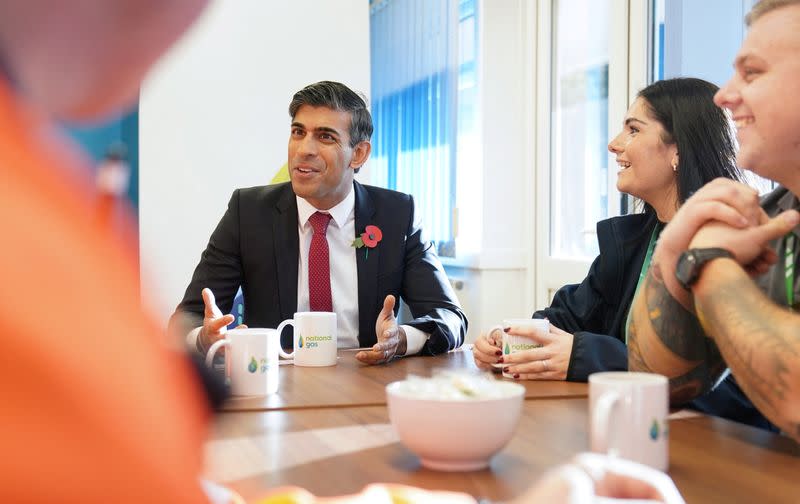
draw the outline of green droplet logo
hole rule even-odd
[[[300,336],[298,342],[298,346],[299,348],[303,348],[304,344],[304,341],[302,336]]]
[[[253,356],[252,358],[251,356],[251,360],[248,366],[248,371],[251,373],[255,373],[258,369],[258,363]]]
[[[650,431],[649,433],[652,440],[654,441],[658,439],[659,431],[659,427],[658,423],[656,419],[654,419],[651,426]]]
[[[507,355],[511,353],[510,350],[509,344],[506,341],[503,352]]]

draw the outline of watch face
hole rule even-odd
[[[696,275],[696,259],[692,251],[687,251],[682,253],[676,266],[676,271],[675,273],[677,278],[684,287],[684,288],[688,289]]]
[[[699,277],[704,265],[713,259],[725,257],[734,257],[729,251],[721,248],[701,248],[688,250],[682,253],[676,265],[675,276],[685,289],[689,290],[691,285],[695,283]]]

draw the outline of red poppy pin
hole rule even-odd
[[[368,257],[369,248],[375,248],[382,239],[382,232],[379,227],[372,225],[365,226],[365,232],[361,234],[359,238],[357,238],[352,242],[351,246],[357,248],[366,247],[365,254],[365,259],[369,258]]]

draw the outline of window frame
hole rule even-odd
[[[551,254],[551,213],[559,210],[551,208],[551,172],[554,168],[552,127],[553,95],[553,68],[555,44],[555,0],[538,2],[536,18],[536,82],[535,171],[536,186],[532,188],[530,196],[535,202],[535,241],[529,268],[534,273],[528,297],[533,299],[533,306],[548,306],[557,289],[567,284],[580,282],[585,276],[594,257],[580,258],[560,258]],[[629,104],[638,90],[646,84],[648,75],[649,36],[649,0],[620,0],[612,13],[609,33],[608,122],[610,136],[619,129]],[[609,216],[620,215],[627,205],[616,187],[616,170],[609,169],[607,177]],[[614,166],[614,160],[610,157],[608,166]]]

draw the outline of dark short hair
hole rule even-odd
[[[800,0],[760,0],[752,7],[750,11],[745,17],[745,22],[748,27],[758,19],[769,12],[784,7],[794,5],[800,5]]]
[[[714,178],[723,177],[735,180],[742,180],[742,173],[736,164],[736,146],[732,122],[726,112],[714,104],[713,98],[719,87],[709,82],[695,78],[675,78],[655,82],[641,90],[637,96],[643,99],[652,116],[661,124],[664,130],[663,142],[677,145],[679,164],[677,172],[677,194],[679,204],[683,204],[690,195]]]
[[[362,96],[341,83],[332,81],[322,81],[309,85],[295,93],[289,106],[289,114],[293,120],[300,106],[307,105],[314,107],[325,107],[333,110],[350,112],[351,122],[349,131],[350,141],[350,146],[355,147],[359,142],[370,140],[373,130],[372,119],[365,100]]]

